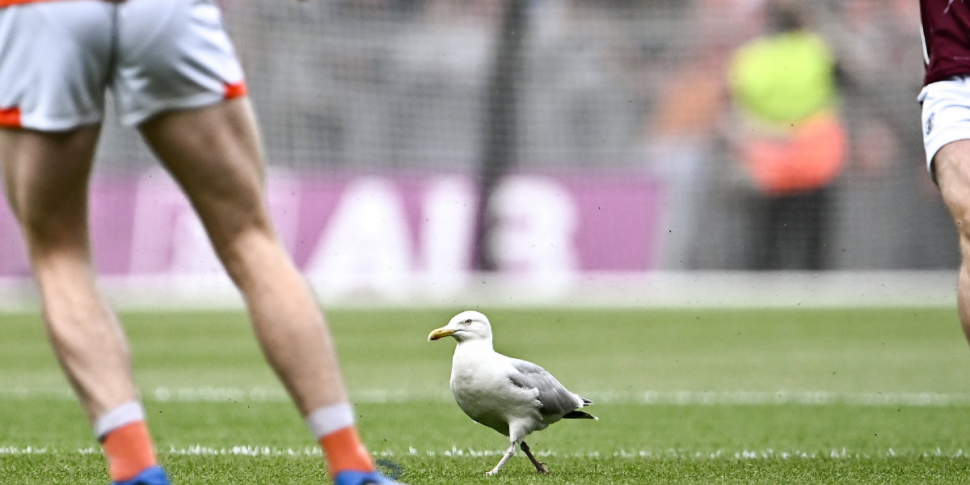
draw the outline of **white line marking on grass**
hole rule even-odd
[[[673,448],[656,450],[652,449],[622,449],[612,452],[602,453],[598,451],[575,452],[537,451],[535,455],[570,458],[608,458],[670,460],[714,460],[723,459],[746,460],[781,460],[798,459],[851,460],[879,458],[929,458],[933,457],[954,458],[970,458],[970,454],[961,448],[954,451],[944,451],[940,446],[930,450],[897,452],[891,447],[884,451],[870,452],[852,452],[846,446],[825,451],[810,451],[796,450],[786,451],[773,449],[732,451],[721,449],[714,451],[693,451]],[[505,453],[505,449],[487,450],[462,449],[453,446],[450,450],[437,451],[429,450],[422,453],[410,446],[407,452],[398,454],[389,450],[372,453],[376,456],[383,457],[408,456],[420,456],[458,458],[470,458],[500,456]]]
[[[28,446],[23,448],[7,446],[0,446],[0,456],[17,455],[43,455],[51,453],[52,454],[56,454],[58,453],[55,449],[52,453],[47,447],[36,447]]]
[[[926,450],[897,451],[892,448],[870,452],[853,451],[844,446],[826,451],[784,450],[766,449],[754,450],[744,449],[735,451],[722,449],[711,451],[694,451],[682,449],[622,449],[610,452],[590,451],[559,452],[547,450],[537,451],[537,456],[585,459],[699,460],[735,460],[758,461],[795,460],[856,460],[904,458],[935,458],[970,459],[970,455],[961,448],[956,450],[944,450],[940,447]],[[314,447],[286,448],[252,445],[242,445],[223,447],[212,447],[199,444],[186,447],[171,447],[158,449],[159,456],[226,456],[255,458],[264,457],[322,457],[321,449]],[[371,454],[378,458],[413,457],[439,457],[457,459],[501,456],[506,450],[479,450],[454,447],[438,450],[419,450],[410,446],[407,451],[383,450]],[[0,446],[0,456],[65,455],[101,455],[101,449],[94,447],[67,450],[45,447],[32,447]]]
[[[938,407],[970,407],[970,393],[940,393],[924,392],[914,393],[896,392],[842,393],[826,391],[789,391],[783,390],[774,392],[754,391],[662,391],[585,393],[596,403],[609,404],[680,405],[804,405],[812,406],[843,405],[870,407],[893,406]]]
[[[158,387],[148,397],[159,402],[225,402],[229,401],[238,402],[285,402],[290,399],[283,389],[255,387],[250,389],[205,387],[195,388],[178,388]]]
[[[9,401],[13,400],[22,401],[53,401],[76,400],[74,392],[67,388],[31,388],[17,387],[0,389],[0,400],[4,400]]]
[[[297,449],[262,446],[243,445],[217,448],[200,445],[193,445],[185,448],[177,448],[173,446],[157,450],[158,454],[167,455],[192,456],[236,456],[259,457],[299,456],[323,456],[319,448],[306,447]],[[91,455],[102,455],[101,449],[96,447],[80,448],[72,451],[54,449],[46,447],[15,447],[0,447],[0,456],[9,455],[66,455],[70,454]]]
[[[640,392],[622,391],[592,391],[579,393],[599,404],[623,404],[689,406],[703,406],[724,405],[747,406],[795,405],[816,406],[844,405],[866,407],[970,407],[970,393],[900,392],[881,392],[845,393],[826,391],[795,391],[783,390],[774,392],[758,391],[659,391],[649,390]],[[280,388],[260,387],[248,388],[190,387],[160,387],[143,393],[147,402],[213,403],[222,402],[289,402],[289,396]],[[371,389],[351,392],[353,402],[361,404],[436,402],[453,402],[450,392],[389,390]],[[75,401],[75,396],[69,388],[43,388],[15,387],[0,390],[0,401]]]
[[[186,456],[237,456],[260,457],[299,456],[322,456],[322,452],[319,448],[307,447],[297,449],[287,448],[286,449],[263,446],[237,446],[216,448],[199,445],[195,445],[187,448],[175,448],[174,446],[158,451],[162,454]]]

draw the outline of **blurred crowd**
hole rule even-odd
[[[822,0],[785,2],[798,8],[806,30],[819,38],[831,56],[835,88],[830,107],[846,135],[845,152],[834,178],[825,182],[824,226],[812,261],[779,257],[767,263],[759,244],[785,244],[765,237],[765,192],[745,166],[741,140],[753,130],[731,85],[731,69],[740,47],[772,33],[772,0],[530,0],[519,87],[516,161],[519,169],[534,171],[595,171],[646,174],[663,181],[665,189],[661,260],[652,266],[661,269],[884,269],[949,267],[957,261],[950,224],[922,162],[917,95],[923,74],[918,3],[911,0]],[[248,84],[264,129],[269,162],[275,166],[361,172],[404,170],[475,173],[481,160],[484,103],[506,3],[494,0],[340,0],[307,2],[222,0],[227,24],[248,74]],[[148,156],[129,135],[111,128],[101,151],[102,165],[122,168],[147,163]]]

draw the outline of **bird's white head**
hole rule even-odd
[[[492,334],[489,319],[483,314],[476,311],[464,311],[453,317],[446,326],[442,327],[431,332],[428,338],[431,341],[450,336],[456,339],[459,343],[472,340],[491,340]]]

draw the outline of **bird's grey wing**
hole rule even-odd
[[[539,366],[530,362],[517,359],[510,359],[513,366],[518,372],[510,374],[510,380],[515,386],[526,389],[537,389],[539,393],[537,399],[542,406],[540,413],[548,415],[561,415],[582,407],[583,401],[577,396],[569,391],[549,373]]]

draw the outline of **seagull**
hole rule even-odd
[[[540,366],[526,361],[508,357],[494,351],[490,322],[486,316],[476,311],[465,311],[453,317],[447,325],[431,332],[428,339],[432,341],[451,336],[458,342],[454,353],[450,387],[458,406],[473,420],[495,430],[509,438],[511,445],[496,466],[486,474],[495,476],[514,454],[518,444],[540,473],[549,473],[548,468],[536,459],[523,439],[534,431],[542,430],[561,419],[599,419],[580,410],[593,402],[569,391],[554,377]]]

